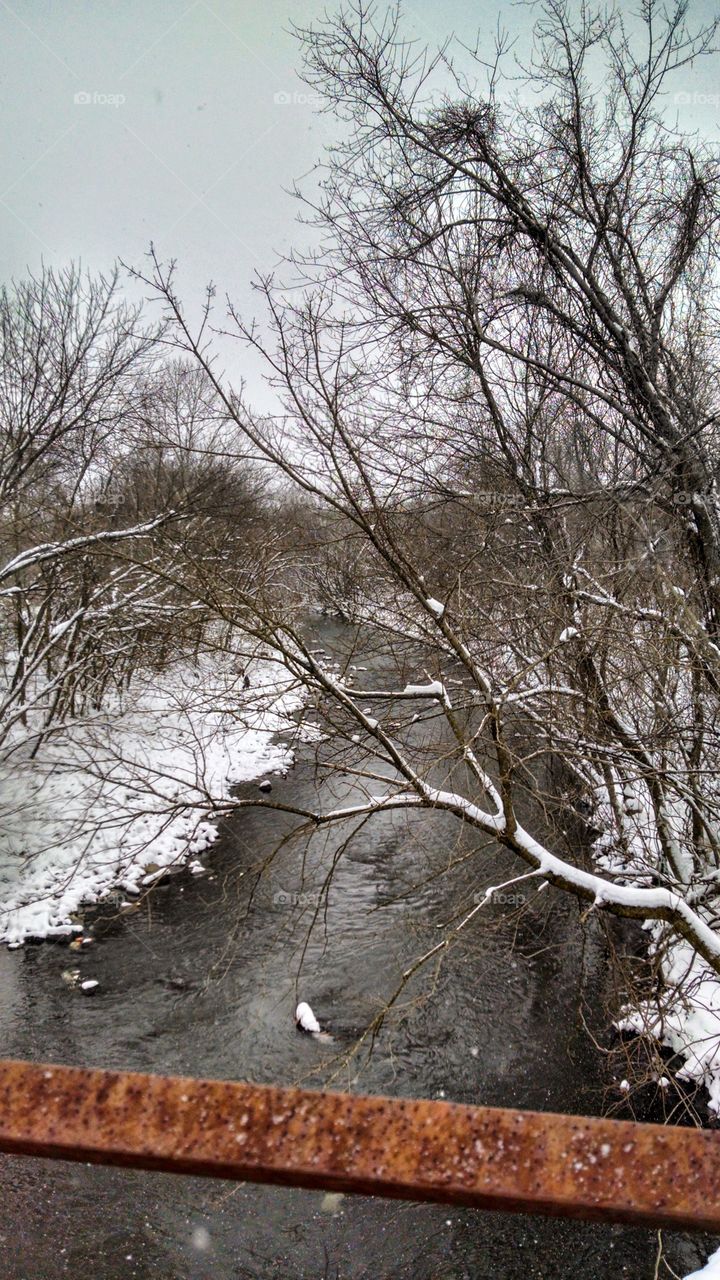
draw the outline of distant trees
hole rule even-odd
[[[315,213],[323,249],[292,264],[305,276],[305,293],[260,280],[275,341],[232,313],[240,337],[262,353],[285,410],[275,421],[257,419],[216,374],[206,324],[195,334],[175,293],[172,273],[154,257],[147,278],[163,297],[177,343],[213,385],[223,411],[257,452],[328,513],[321,527],[331,545],[323,572],[331,577],[362,561],[361,587],[352,608],[390,642],[426,646],[425,671],[403,688],[355,691],[326,672],[279,609],[256,616],[292,668],[348,718],[368,749],[368,798],[356,816],[384,807],[441,809],[505,846],[534,874],[608,912],[666,922],[656,938],[660,951],[677,935],[695,954],[720,975],[720,936],[715,927],[720,881],[720,507],[717,499],[720,366],[717,282],[720,172],[715,149],[673,131],[665,94],[715,42],[716,24],[690,28],[685,3],[667,12],[652,0],[627,25],[621,14],[545,0],[521,100],[503,99],[502,49],[491,66],[475,53],[482,92],[443,53],[434,57],[405,42],[395,16],[376,22],[362,5],[304,35],[309,79],[347,126],[346,140],[329,156]],[[519,819],[524,791],[540,760],[561,760],[569,782],[565,805],[592,819],[600,837],[591,868],[561,832],[545,843]],[[416,755],[404,710],[444,719],[461,773],[438,782],[439,760]],[[447,675],[453,663],[462,671],[462,687],[453,691]],[[533,730],[529,746],[516,733],[519,718]],[[317,823],[348,819],[343,812],[313,815]]]
[[[228,628],[218,621],[209,586],[228,593],[257,574],[259,561],[251,545],[262,541],[264,481],[242,458],[228,459],[219,452],[217,398],[205,375],[194,367],[167,361],[158,328],[146,325],[140,310],[121,300],[117,274],[93,279],[70,267],[61,273],[50,270],[0,292],[0,695],[0,749],[26,741],[33,754],[52,727],[98,710],[109,692],[122,693],[137,670],[162,667],[179,656],[195,653],[204,641],[219,645]]]
[[[0,738],[4,739],[20,725],[46,728],[55,717],[76,714],[86,696],[97,705],[107,679],[108,656],[103,638],[117,631],[120,597],[135,601],[143,591],[137,580],[128,588],[129,569],[107,572],[105,558],[123,542],[137,543],[157,528],[167,516],[157,512],[128,528],[103,522],[91,496],[100,476],[130,447],[137,414],[137,381],[153,362],[156,333],[140,327],[139,311],[118,302],[117,276],[92,280],[73,269],[47,272],[0,292],[0,538],[3,554],[0,589],[4,681],[0,706]],[[120,671],[123,653],[118,631],[109,642]]]
[[[122,433],[137,412],[137,379],[153,357],[156,332],[140,326],[140,310],[119,302],[117,274],[92,280],[73,267],[60,271],[44,270],[40,276],[0,289],[0,337],[2,357],[0,364],[0,501],[22,512],[28,521],[42,514],[47,494],[57,488],[75,497],[96,466],[108,460],[121,443]]]

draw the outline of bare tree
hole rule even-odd
[[[91,279],[70,267],[59,273],[49,270],[0,293],[0,540],[5,558],[0,571],[2,611],[4,680],[0,710],[0,739],[5,743],[20,725],[43,732],[61,714],[75,714],[86,695],[99,704],[111,665],[109,651],[122,666],[121,619],[124,599],[131,611],[144,589],[128,569],[108,569],[107,558],[124,543],[136,546],[159,531],[171,513],[165,508],[123,525],[103,524],[92,494],[102,476],[132,445],[138,407],[137,385],[156,359],[157,331],[141,324],[140,311],[119,301],[116,275]],[[113,634],[103,658],[101,637]]]
[[[176,341],[212,381],[225,413],[260,454],[328,513],[322,528],[337,560],[339,533],[349,561],[362,546],[362,585],[352,604],[357,618],[404,653],[404,676],[393,686],[360,690],[325,668],[275,599],[247,600],[248,611],[288,665],[319,696],[334,732],[362,743],[367,799],[350,808],[299,815],[313,825],[365,819],[381,808],[442,810],[507,847],[508,876],[536,876],[606,912],[657,921],[656,938],[674,993],[720,973],[720,935],[715,929],[720,881],[720,792],[715,771],[720,738],[720,512],[718,508],[718,156],[708,146],[679,134],[668,121],[667,90],[697,57],[713,50],[717,24],[691,29],[684,2],[668,12],[649,0],[629,31],[621,15],[548,0],[542,7],[521,100],[504,95],[503,48],[489,66],[474,52],[482,93],[444,50],[434,57],[404,41],[396,15],[380,23],[361,6],[304,34],[309,79],[347,126],[347,139],[330,154],[315,215],[323,250],[292,263],[306,283],[302,296],[260,279],[274,342],[230,309],[232,328],[263,355],[283,408],[275,419],[259,419],[219,376],[210,345],[209,310],[195,332],[175,292],[173,273],[154,256],[144,278],[162,295]],[[543,761],[561,765],[566,791],[560,807],[592,818],[597,838],[590,866],[571,838],[528,830],[521,817]],[[445,735],[434,756],[416,750],[411,725],[418,717],[442,721]],[[429,955],[442,951],[481,908],[477,903]]]
[[[52,727],[101,708],[108,690],[124,691],[137,670],[162,667],[219,636],[216,614],[197,598],[194,583],[210,581],[221,566],[226,578],[246,576],[255,565],[247,531],[260,538],[263,481],[245,465],[220,459],[217,450],[218,417],[215,393],[202,371],[167,362],[158,327],[146,325],[139,307],[130,307],[119,298],[117,275],[92,279],[72,267],[60,273],[46,271],[0,294],[0,547],[0,625],[3,637],[3,678],[0,693],[0,744],[14,751],[29,737],[33,756]]]
[[[31,279],[0,295],[0,771],[2,778],[1,937],[17,944],[30,934],[67,935],[77,906],[117,886],[136,892],[170,864],[198,853],[216,833],[209,815],[238,757],[245,767],[254,747],[264,766],[263,737],[247,730],[288,723],[280,708],[284,692],[266,646],[243,632],[243,603],[276,588],[278,535],[274,500],[267,495],[268,476],[237,448],[224,455],[232,427],[211,383],[197,365],[171,361],[159,328],[119,298],[116,277],[92,280],[72,270]]]

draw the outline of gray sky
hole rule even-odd
[[[0,0],[0,43],[3,66],[1,102],[4,162],[0,180],[0,282],[38,268],[41,260],[58,266],[74,258],[93,270],[107,269],[117,257],[139,264],[151,238],[164,258],[178,259],[180,290],[195,298],[210,278],[248,313],[256,306],[248,285],[254,270],[268,271],[297,238],[295,201],[283,190],[311,169],[328,138],[329,120],[315,113],[298,76],[299,49],[288,29],[291,22],[305,24],[321,17],[326,5],[312,0],[176,0],[121,0],[117,3],[82,0]],[[453,30],[468,43],[479,28],[490,50],[498,16],[522,41],[532,22],[528,9],[510,4],[475,4],[462,0],[415,0],[405,7],[407,33],[435,45]],[[678,105],[681,123],[697,127],[717,141],[720,124],[720,58],[686,72],[675,88],[686,97]],[[696,0],[694,16],[709,18],[712,0]]]

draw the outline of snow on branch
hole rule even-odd
[[[67,554],[105,544],[148,535],[177,516],[176,512],[167,512],[151,521],[128,528],[103,531],[57,543],[46,543],[28,549],[20,553],[0,569],[0,582],[31,567]]]
[[[439,681],[432,681],[425,685],[407,684],[403,690],[360,690],[347,686],[338,686],[351,697],[359,701],[372,699],[381,700],[408,700],[425,698],[442,699],[446,697],[445,686]]]
[[[667,888],[645,888],[618,884],[606,878],[583,870],[550,852],[517,823],[509,827],[504,813],[490,814],[459,794],[430,788],[416,776],[414,782],[416,793],[402,793],[383,798],[371,797],[367,803],[323,815],[319,820],[324,823],[375,811],[380,808],[412,806],[439,808],[450,812],[497,839],[518,854],[552,884],[592,902],[598,908],[607,907],[622,915],[642,919],[662,919],[673,925],[699,952],[715,972],[720,974],[720,938],[680,895]]]
[[[639,919],[662,919],[669,923],[694,946],[716,973],[720,974],[720,938],[688,904],[683,898],[672,890],[661,887],[646,888],[619,884],[605,877],[584,870],[550,852],[519,824],[509,825],[503,813],[491,814],[457,793],[433,789],[416,776],[413,783],[415,790],[383,796],[370,796],[366,802],[314,815],[312,821],[317,825],[324,825],[389,809],[420,807],[445,810],[494,837],[532,866],[535,873],[554,885],[589,901],[597,908],[609,908],[617,914]]]

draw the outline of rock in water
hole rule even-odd
[[[322,1212],[336,1214],[340,1211],[340,1207],[345,1197],[343,1193],[329,1192],[324,1194],[319,1207]]]
[[[258,789],[262,792],[270,792],[272,789],[272,784],[268,780],[264,780],[258,784]]]
[[[305,1032],[315,1034],[321,1031],[320,1025],[311,1008],[306,1002],[300,1002],[296,1008],[295,1019],[297,1027]]]

